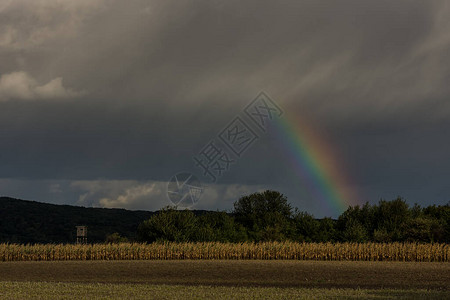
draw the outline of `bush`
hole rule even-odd
[[[125,237],[120,236],[120,234],[116,232],[107,236],[105,242],[107,243],[114,244],[123,243],[127,243],[128,241],[129,240]]]

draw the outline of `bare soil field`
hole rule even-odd
[[[216,286],[253,287],[301,288],[402,289],[423,289],[444,291],[449,291],[450,273],[450,263],[402,262],[344,262],[332,261],[328,262],[320,261],[237,261],[211,260],[207,261],[174,260],[170,261],[60,261],[38,262],[0,262],[0,282],[38,282],[128,284]]]
[[[442,290],[408,289],[346,289],[324,288],[291,288],[269,287],[241,287],[189,285],[149,285],[145,284],[77,283],[26,282],[0,282],[0,298],[9,300],[16,299],[20,300],[31,299],[83,299],[178,299],[186,300],[195,299],[229,300],[234,299],[316,299],[362,299],[366,300],[393,299],[437,299],[449,299],[449,293]]]

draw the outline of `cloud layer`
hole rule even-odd
[[[25,100],[29,101],[34,100],[48,100],[74,98],[83,94],[83,92],[76,92],[70,89],[63,88],[62,77],[58,77],[53,79],[47,83],[40,86],[35,79],[25,72],[20,71],[7,74],[5,74],[0,77],[0,101],[15,100]]]

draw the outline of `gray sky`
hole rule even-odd
[[[292,204],[317,216],[334,215],[309,190],[303,179],[298,177],[274,131],[259,135],[259,139],[214,183],[209,182],[192,160],[263,89],[292,117],[307,121],[308,128],[326,143],[346,178],[338,188],[356,193],[361,203],[403,196],[411,204],[446,204],[450,199],[450,138],[450,3],[446,1],[118,1],[111,0],[40,1],[0,0],[0,194],[52,203],[154,210],[169,204],[166,194],[166,183],[176,172],[193,172],[207,187],[196,208],[228,210],[239,196],[266,188],[276,189],[287,195]]]

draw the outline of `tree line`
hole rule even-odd
[[[329,218],[316,219],[313,215],[292,207],[284,195],[276,191],[267,190],[242,197],[234,203],[234,208],[231,213],[221,212],[207,212],[197,215],[188,210],[178,210],[174,207],[167,207],[159,211],[138,226],[137,239],[142,242],[172,241],[177,242],[205,242],[209,241],[230,242],[290,241],[307,242],[432,242],[446,243],[450,242],[450,205],[422,207],[416,204],[411,207],[401,197],[391,201],[380,200],[378,204],[372,205],[368,203],[362,206],[356,206],[350,207],[339,216],[337,220]],[[113,242],[122,237],[116,234],[115,238],[109,237],[109,242]]]

